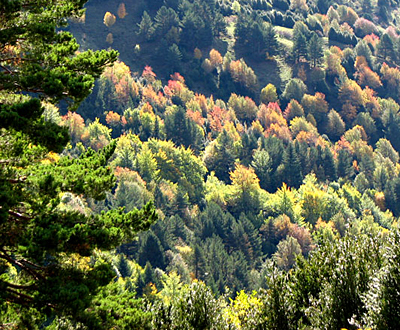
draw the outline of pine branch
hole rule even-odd
[[[39,281],[40,279],[44,280],[45,278],[35,270],[25,264],[20,262],[21,261],[16,260],[7,254],[4,250],[5,249],[1,249],[0,259],[1,258],[2,258],[6,260],[10,263],[24,270],[32,276],[35,280]]]
[[[10,288],[6,288],[5,291],[9,293],[11,296],[9,297],[11,301],[21,305],[26,305],[30,304],[33,300],[34,299],[30,296],[19,292],[15,290]]]
[[[27,285],[20,285],[14,284],[7,282],[3,282],[6,286],[12,288],[12,289],[23,290],[27,290],[34,289],[37,287],[33,284]]]

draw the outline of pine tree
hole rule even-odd
[[[301,184],[303,179],[301,169],[301,165],[293,143],[290,143],[287,147],[284,153],[283,158],[282,164],[284,169],[283,172],[284,174],[283,177],[286,184],[291,187],[298,188]]]
[[[179,23],[179,18],[177,14],[172,8],[168,8],[164,6],[162,6],[157,12],[157,13],[154,19],[154,26],[153,24],[155,36],[164,37],[167,33],[173,27],[178,27]]]
[[[196,242],[193,249],[192,261],[193,265],[193,270],[195,278],[200,279],[204,279],[206,275],[206,267],[205,269],[206,262],[205,258],[204,251],[200,245],[200,242]]]
[[[262,30],[263,34],[263,38],[264,50],[266,53],[267,58],[271,57],[277,54],[279,50],[279,45],[276,33],[274,28],[272,24],[270,24],[262,23],[263,28]]]
[[[78,322],[89,323],[94,330],[100,326],[90,315],[89,307],[100,286],[105,285],[112,279],[113,273],[109,264],[100,260],[94,264],[86,263],[84,257],[94,256],[94,249],[113,249],[127,239],[133,239],[139,230],[147,229],[156,217],[151,205],[126,213],[122,208],[100,214],[82,213],[71,210],[62,210],[59,206],[65,193],[97,200],[104,199],[107,191],[114,187],[115,179],[107,162],[115,148],[115,143],[110,144],[98,153],[91,150],[83,151],[79,158],[60,157],[56,162],[43,161],[49,152],[61,152],[69,140],[67,130],[42,118],[43,110],[41,101],[56,103],[67,98],[73,110],[91,92],[95,79],[99,77],[105,67],[117,59],[117,51],[78,52],[79,45],[70,33],[58,28],[64,27],[69,16],[82,17],[83,1],[38,1],[1,1],[0,42],[0,87],[2,95],[0,99],[0,222],[0,294],[1,324],[10,322],[14,328],[32,328],[43,320],[45,313],[51,319],[57,315]]]
[[[322,39],[318,37],[318,35],[314,32],[313,32],[310,40],[308,41],[307,46],[307,55],[308,59],[312,62],[312,66],[315,68],[319,64],[323,57],[323,43]]]
[[[384,33],[380,39],[378,46],[377,45],[378,54],[385,60],[388,58],[393,59],[394,57],[394,44],[392,38],[386,33]]]
[[[324,152],[323,166],[325,174],[325,177],[331,181],[336,181],[337,179],[336,167],[335,164],[333,155],[329,147],[325,147]]]
[[[154,32],[153,23],[151,18],[148,13],[144,10],[141,21],[142,22],[138,23],[138,28],[137,35],[147,41],[151,39]]]
[[[272,169],[271,166],[272,166],[272,162],[270,156],[266,150],[262,149],[263,150],[258,150],[254,153],[253,158],[253,162],[252,160],[251,165],[254,169],[256,174],[260,181],[260,186],[262,189],[269,190],[270,182],[271,178],[270,177]]]
[[[167,62],[171,68],[173,73],[174,72],[179,71],[180,65],[180,63],[182,59],[182,54],[178,46],[174,43],[173,45],[168,48],[167,55]]]
[[[337,162],[337,174],[339,178],[352,178],[354,174],[354,169],[352,163],[352,158],[348,151],[344,150],[345,149],[340,149],[338,153]]]
[[[294,39],[293,49],[292,50],[295,61],[296,62],[300,62],[298,61],[302,58],[306,58],[307,56],[307,41],[305,36],[301,33],[299,33]]]
[[[138,261],[141,266],[145,266],[148,261],[153,268],[165,269],[166,266],[164,253],[163,248],[159,239],[154,233],[153,231],[148,231],[150,232],[145,233],[143,238],[141,240],[139,249],[138,254]]]
[[[230,183],[229,171],[230,173],[233,169],[235,161],[235,155],[232,137],[224,129],[220,136],[217,140],[215,147],[215,154],[210,159],[206,161],[207,168],[211,171],[214,171],[216,176],[221,180],[227,183]]]
[[[186,147],[190,147],[197,152],[200,148],[201,140],[201,134],[198,126],[191,120],[187,116],[184,108],[178,105],[178,108],[170,114],[166,116],[165,121],[165,127],[166,137],[174,142],[178,145],[182,145]]]

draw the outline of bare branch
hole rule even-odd
[[[20,285],[14,284],[7,282],[2,282],[8,287],[19,290],[28,290],[33,289],[37,286],[33,284],[27,285]]]
[[[25,216],[19,213],[15,212],[11,210],[8,211],[8,212],[10,216],[11,216],[18,219],[26,221],[32,220],[32,218],[30,217]]]
[[[6,288],[6,291],[10,294],[15,296],[13,297],[8,297],[12,299],[9,299],[22,305],[26,305],[33,301],[33,299],[32,297],[25,294],[19,292],[15,290],[10,288]]]
[[[28,178],[26,177],[22,177],[19,179],[10,179],[8,180],[9,182],[14,184],[15,183],[22,183]]]
[[[7,71],[8,74],[12,74],[12,71],[6,67],[2,65],[0,65],[0,69],[1,68],[6,71]]]
[[[22,259],[19,261],[27,265],[28,265],[37,269],[41,269],[43,270],[46,268],[42,266],[40,266],[25,259]]]

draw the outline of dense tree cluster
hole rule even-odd
[[[45,1],[41,3],[22,1],[0,1],[0,225],[4,234],[0,242],[0,327],[162,329],[242,329],[357,328],[396,329],[400,318],[398,284],[400,193],[400,105],[399,35],[396,28],[397,2],[378,1],[379,8],[374,11],[369,1],[359,2],[235,0],[155,0],[108,4],[99,20],[102,39],[98,47],[121,46],[121,30],[130,32],[134,41],[129,54],[136,63],[118,60],[116,51],[78,52],[78,44],[69,32],[58,30],[72,14],[83,31],[92,18],[83,16],[81,1]],[[155,223],[152,201],[160,219]]]

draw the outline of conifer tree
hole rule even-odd
[[[261,23],[263,27],[262,31],[263,35],[264,50],[265,50],[267,58],[271,57],[277,54],[279,50],[279,46],[276,33],[274,28],[272,24],[262,23]]]
[[[348,151],[342,149],[338,151],[337,164],[337,175],[341,178],[351,178],[354,174],[354,169],[352,163],[352,158]]]
[[[215,154],[210,159],[206,159],[206,163],[207,167],[210,171],[215,171],[216,176],[221,180],[227,183],[231,182],[230,181],[229,172],[233,170],[235,159],[235,155],[234,148],[233,144],[234,142],[231,136],[224,129],[216,141],[215,150]]]
[[[83,152],[79,158],[55,157],[53,161],[46,159],[49,152],[61,152],[70,138],[66,129],[42,118],[43,111],[42,100],[57,102],[67,100],[73,110],[91,91],[95,78],[99,77],[105,67],[116,60],[117,51],[89,51],[77,53],[79,46],[71,34],[57,28],[65,26],[68,16],[82,17],[83,1],[44,0],[39,2],[33,1],[1,1],[0,6],[0,131],[0,232],[0,309],[2,313],[0,323],[9,323],[16,328],[32,328],[40,325],[46,314],[50,319],[57,315],[88,324],[95,330],[100,325],[90,315],[89,307],[100,286],[107,284],[113,276],[110,265],[101,260],[89,265],[84,257],[93,256],[94,249],[112,249],[128,239],[132,239],[139,230],[148,228],[156,217],[150,205],[126,214],[122,208],[97,215],[58,207],[65,193],[100,200],[105,198],[105,192],[114,187],[115,179],[107,162],[115,148],[115,143],[110,144],[98,153],[90,149]]]
[[[335,164],[333,155],[329,147],[325,147],[324,152],[323,166],[325,174],[325,177],[331,181],[335,181],[337,178],[337,176]]]
[[[164,6],[162,6],[157,12],[157,13],[154,19],[154,33],[158,36],[163,38],[172,27],[177,27],[179,24],[179,18],[177,14],[172,8],[168,8]]]
[[[293,143],[290,143],[286,149],[283,156],[283,160],[282,164],[284,169],[284,180],[288,186],[297,188],[301,185],[303,177],[302,178],[301,166],[299,158],[296,151]]]
[[[148,13],[144,10],[143,15],[141,20],[138,24],[138,28],[137,35],[147,41],[150,40],[154,32],[153,23],[151,18]]]
[[[388,58],[393,59],[394,57],[394,44],[392,38],[386,33],[382,35],[382,36],[377,47],[378,53],[385,61]]]
[[[153,268],[165,269],[166,264],[165,261],[165,257],[164,253],[163,248],[159,239],[154,233],[153,231],[150,231],[145,234],[140,243],[138,255],[138,261],[141,266],[145,266],[148,261]]]
[[[311,38],[307,44],[307,54],[308,59],[312,62],[312,66],[315,68],[319,64],[323,57],[323,44],[322,39],[318,37],[318,35],[314,32],[313,31]]]
[[[196,242],[193,249],[192,261],[194,274],[195,278],[199,279],[203,279],[206,273],[205,264],[206,264],[204,252],[200,244],[200,242]]]

